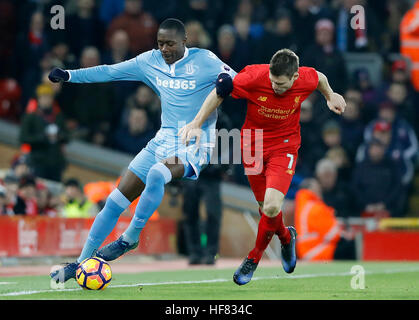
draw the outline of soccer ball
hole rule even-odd
[[[84,289],[93,290],[102,290],[106,288],[109,284],[112,278],[112,274],[110,266],[106,261],[102,259],[97,257],[89,258],[84,260],[80,263],[76,272],[76,280],[79,285]]]

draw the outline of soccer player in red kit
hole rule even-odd
[[[269,64],[248,65],[233,78],[223,72],[218,77],[216,87],[208,96],[194,120],[179,131],[183,142],[187,143],[195,137],[199,142],[202,124],[230,93],[233,98],[245,98],[248,103],[246,119],[241,131],[242,162],[252,190],[259,205],[260,218],[255,246],[232,277],[239,286],[250,281],[265,250],[274,234],[278,235],[281,242],[281,259],[284,270],[288,273],[293,272],[296,264],[295,244],[297,235],[294,227],[284,227],[281,208],[293,176],[301,141],[299,120],[301,104],[316,88],[322,93],[330,110],[338,114],[343,112],[346,105],[342,96],[333,92],[325,75],[309,67],[299,67],[299,57],[290,49],[282,49],[275,53]],[[263,134],[259,137],[260,128]],[[249,155],[256,155],[252,159]]]

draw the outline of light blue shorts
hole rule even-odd
[[[181,160],[185,168],[184,178],[195,180],[198,179],[200,172],[210,161],[214,147],[214,143],[206,142],[201,142],[198,151],[195,144],[190,144],[186,147],[178,138],[177,133],[174,129],[166,128],[162,128],[157,133],[155,137],[149,141],[145,148],[141,150],[131,162],[128,167],[129,170],[133,172],[145,183],[148,172],[153,165],[166,159],[176,157]],[[213,141],[215,139],[209,139]]]

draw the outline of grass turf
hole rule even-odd
[[[194,269],[169,272],[165,271],[147,272],[135,274],[113,274],[113,278],[109,287],[103,291],[90,291],[80,289],[75,281],[71,280],[66,283],[64,289],[59,290],[51,289],[49,276],[0,277],[0,300],[17,299],[27,299],[36,300],[40,299],[79,300],[89,299],[108,300],[128,299],[151,300],[239,300],[338,299],[360,300],[369,299],[419,299],[419,263],[400,263],[382,262],[378,263],[354,262],[340,262],[298,265],[293,275],[287,275],[282,269],[263,267],[263,260],[254,275],[254,279],[248,284],[243,286],[238,286],[231,280],[235,269]],[[365,289],[354,290],[351,286],[351,268],[355,265],[361,265],[365,270]]]

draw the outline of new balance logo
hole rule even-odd
[[[267,101],[267,97],[265,96],[261,96],[256,100],[264,102]]]
[[[156,84],[161,87],[175,89],[192,90],[196,88],[196,80],[177,80],[179,79],[161,80],[157,75],[156,78]]]

